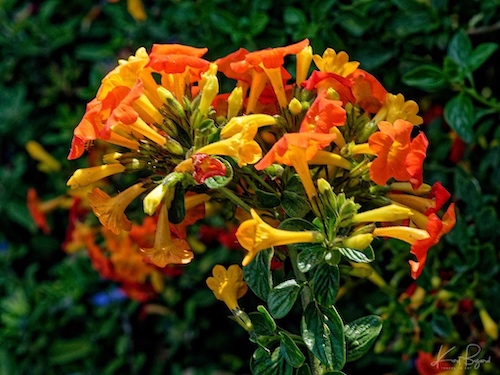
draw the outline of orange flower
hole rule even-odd
[[[160,209],[160,210],[154,244],[152,248],[142,248],[140,249],[147,261],[161,268],[162,268],[169,264],[185,264],[190,263],[194,256],[187,242],[183,239],[177,238],[173,239],[171,233],[168,218],[168,207],[164,204]]]
[[[355,102],[360,105],[361,108],[370,113],[377,113],[381,108],[385,102],[387,94],[387,90],[382,85],[373,75],[361,69],[358,69],[348,76],[352,83],[351,91],[355,98]]]
[[[299,132],[306,132],[310,131],[318,133],[323,133],[327,134],[331,132],[331,129],[337,126],[343,126],[346,120],[346,111],[342,106],[342,102],[339,100],[334,100],[328,97],[328,90],[323,90],[318,95],[307,112],[304,119],[301,124]]]
[[[258,170],[262,170],[274,163],[284,164],[289,166],[293,166],[301,179],[302,183],[309,198],[310,199],[317,194],[316,189],[312,180],[309,169],[308,162],[313,159],[319,150],[329,145],[336,138],[336,134],[304,133],[288,133],[278,140],[268,152],[254,167]]]
[[[69,203],[71,203],[72,199],[62,195],[44,202],[40,201],[37,192],[34,188],[29,188],[27,196],[27,205],[30,215],[38,228],[39,228],[46,234],[50,233],[50,229],[45,215],[50,212]]]
[[[369,139],[369,146],[370,150],[376,153],[377,157],[372,163],[370,169],[370,176],[373,181],[379,185],[384,185],[391,178],[401,181],[410,181],[415,190],[422,184],[422,164],[426,154],[426,150],[428,142],[425,136],[422,132],[411,142],[411,134],[413,126],[410,122],[403,120],[396,120],[394,125],[388,122],[383,121],[378,124],[380,131],[371,135]]]
[[[125,210],[132,201],[139,195],[146,190],[141,183],[136,183],[114,197],[111,197],[99,188],[95,188],[88,195],[89,202],[95,215],[98,217],[102,225],[114,233],[119,234],[121,230],[130,231],[132,224],[125,214]]]
[[[340,99],[344,105],[348,103],[355,103],[356,101],[351,90],[353,83],[351,80],[334,73],[330,73],[315,71],[313,71],[310,77],[306,81],[302,82],[301,86],[307,90],[312,92],[315,88],[319,92],[326,90],[330,88],[334,89],[338,94]]]
[[[231,63],[231,69],[237,72],[242,73],[253,70],[252,77],[252,83],[249,101],[247,105],[247,113],[253,112],[258,97],[263,91],[265,84],[263,73],[267,76],[273,88],[279,103],[280,107],[286,107],[288,101],[286,97],[284,85],[283,72],[284,56],[291,54],[297,54],[310,44],[308,38],[302,41],[286,47],[272,48],[248,53],[244,56],[244,60]]]

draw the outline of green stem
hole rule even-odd
[[[499,103],[495,101],[489,100],[480,95],[476,90],[472,88],[468,88],[464,87],[462,90],[476,100],[481,103],[493,109],[498,112],[500,112],[500,103]]]
[[[220,192],[227,198],[234,203],[242,208],[248,212],[250,212],[251,207],[247,204],[230,190],[225,187],[222,187],[217,190]]]

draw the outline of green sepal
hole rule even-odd
[[[383,321],[379,316],[373,315],[368,315],[355,320],[345,325],[344,331],[346,343],[346,349],[347,361],[354,361],[360,358],[366,354],[378,336],[382,328]]]
[[[323,306],[330,306],[334,304],[336,300],[339,288],[339,268],[337,265],[331,266],[325,263],[322,263],[316,268],[312,278],[314,295],[318,303]]]
[[[284,359],[293,367],[298,368],[302,366],[306,359],[304,355],[300,350],[297,345],[293,340],[287,333],[282,331],[283,332],[279,332],[280,340],[280,345],[281,353]]]
[[[334,306],[327,308],[322,308],[311,301],[304,312],[301,323],[301,328],[302,336],[307,347],[322,364],[326,366],[327,370],[338,370],[343,368],[346,360],[346,349],[344,333],[344,326],[341,318]]]
[[[257,296],[266,302],[272,287],[272,277],[270,269],[271,260],[274,252],[272,248],[269,248],[258,252],[254,259],[249,264],[243,268],[244,278],[247,284],[254,293]]]
[[[299,285],[295,279],[291,279],[283,282],[273,288],[270,292],[267,299],[268,305],[269,310],[273,317],[278,319],[286,316],[293,306],[301,289],[301,285]]]

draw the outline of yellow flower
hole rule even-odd
[[[260,127],[268,125],[272,125],[276,124],[276,119],[272,116],[264,114],[251,114],[242,116],[234,117],[223,127],[220,134],[222,138],[228,138],[242,131],[245,126],[251,124],[255,124],[256,127]]]
[[[312,243],[321,242],[325,239],[319,231],[288,231],[275,228],[264,222],[252,208],[250,213],[252,218],[241,223],[236,233],[236,236],[239,242],[248,252],[242,262],[243,266],[248,265],[259,251],[275,246],[297,243]]]
[[[67,182],[67,186],[69,186],[74,189],[86,186],[96,182],[112,175],[120,173],[125,171],[125,167],[118,163],[110,164],[86,168],[76,170]]]
[[[408,208],[393,204],[381,207],[356,214],[352,218],[352,223],[373,222],[392,222],[409,218],[412,214],[412,211]]]
[[[102,225],[111,231],[115,234],[119,234],[121,230],[130,231],[132,224],[125,214],[125,210],[132,201],[145,190],[143,187],[142,183],[136,183],[114,197],[111,197],[99,188],[94,188],[91,193],[88,194],[89,203],[94,213],[98,218]]]
[[[157,266],[162,268],[169,264],[186,264],[190,263],[194,255],[190,248],[188,243],[184,239],[178,238],[172,238],[170,230],[170,225],[168,219],[168,208],[166,204],[163,204],[160,211],[155,238],[154,246],[151,248],[142,248],[140,249],[148,261]]]
[[[313,165],[326,165],[337,166],[349,170],[353,167],[348,160],[337,154],[323,150],[319,150],[316,154],[312,159],[308,161],[308,164]]]
[[[313,58],[312,51],[312,46],[306,46],[302,51],[297,54],[296,73],[296,85],[299,86],[305,80],[308,75],[310,66]]]
[[[346,77],[357,69],[359,65],[359,62],[353,61],[349,62],[349,57],[347,53],[343,51],[337,53],[331,48],[327,48],[324,52],[322,57],[318,55],[314,55],[313,59],[316,65],[320,71],[330,73],[334,73],[339,75],[343,77]]]
[[[384,237],[389,237],[401,240],[411,244],[418,240],[424,240],[430,238],[429,234],[426,230],[409,227],[399,226],[391,226],[387,227],[383,227],[377,228],[371,233],[375,236]]]
[[[398,119],[406,120],[414,125],[419,125],[423,123],[422,117],[417,115],[419,108],[417,103],[412,100],[405,101],[404,95],[400,94],[395,95],[387,92],[385,103],[372,120],[375,124],[381,121],[387,121],[393,124]]]
[[[236,160],[239,166],[241,167],[258,162],[262,157],[262,151],[258,143],[253,139],[257,132],[258,125],[255,123],[249,123],[242,128],[240,132],[233,135],[232,137],[209,144],[197,150],[197,153],[201,154],[216,155],[222,155],[229,156]]]
[[[36,141],[32,140],[26,143],[25,147],[30,156],[34,159],[40,162],[37,167],[41,171],[47,173],[56,172],[61,169],[61,163],[57,160],[44,149],[42,145]]]
[[[248,288],[247,284],[243,281],[243,270],[237,265],[230,265],[227,270],[221,265],[215,265],[212,271],[213,277],[209,277],[206,281],[207,285],[213,292],[216,298],[226,304],[231,311],[239,309],[237,301],[240,298],[247,292]]]

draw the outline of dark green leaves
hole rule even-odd
[[[405,84],[419,88],[423,90],[432,92],[445,87],[447,84],[447,80],[443,72],[440,68],[430,65],[422,65],[410,71],[403,76],[402,80]]]
[[[347,349],[347,361],[354,361],[365,355],[372,345],[378,336],[382,328],[382,319],[375,315],[370,315],[358,319],[345,325],[344,331],[345,335]]]
[[[319,304],[323,306],[330,306],[334,304],[336,299],[339,287],[339,270],[338,266],[331,266],[325,263],[323,263],[315,269],[312,276],[313,284],[313,289],[315,297]]]
[[[303,217],[309,212],[310,208],[307,198],[306,198],[303,186],[298,176],[294,175],[288,180],[287,184],[286,189],[283,193],[282,206],[288,216],[293,217]]]
[[[304,354],[300,350],[297,345],[294,341],[288,334],[284,332],[279,332],[280,340],[280,346],[281,354],[286,361],[292,366],[296,368],[301,367],[305,360]]]
[[[302,336],[307,347],[321,362],[329,370],[341,370],[346,360],[346,353],[344,333],[344,326],[340,317],[334,306],[327,309],[318,306],[312,302],[307,307],[304,313],[301,326]]]
[[[473,128],[474,118],[474,106],[471,99],[463,93],[461,93],[446,103],[444,110],[444,115],[445,119],[453,130],[467,143],[472,143],[474,136]]]
[[[363,250],[357,250],[349,248],[339,248],[340,253],[347,258],[352,261],[359,263],[367,263],[373,261],[375,258],[373,250],[371,247],[369,247]]]
[[[283,282],[278,285],[272,289],[268,296],[268,303],[269,309],[271,313],[274,317],[278,319],[284,317],[290,311],[294,304],[300,291],[301,287],[296,280],[292,279]]]
[[[273,253],[273,249],[267,249],[259,252],[251,262],[245,267],[243,267],[244,277],[246,282],[250,288],[257,296],[263,300],[267,300],[270,291],[272,287],[272,279],[270,269],[270,264]]]

